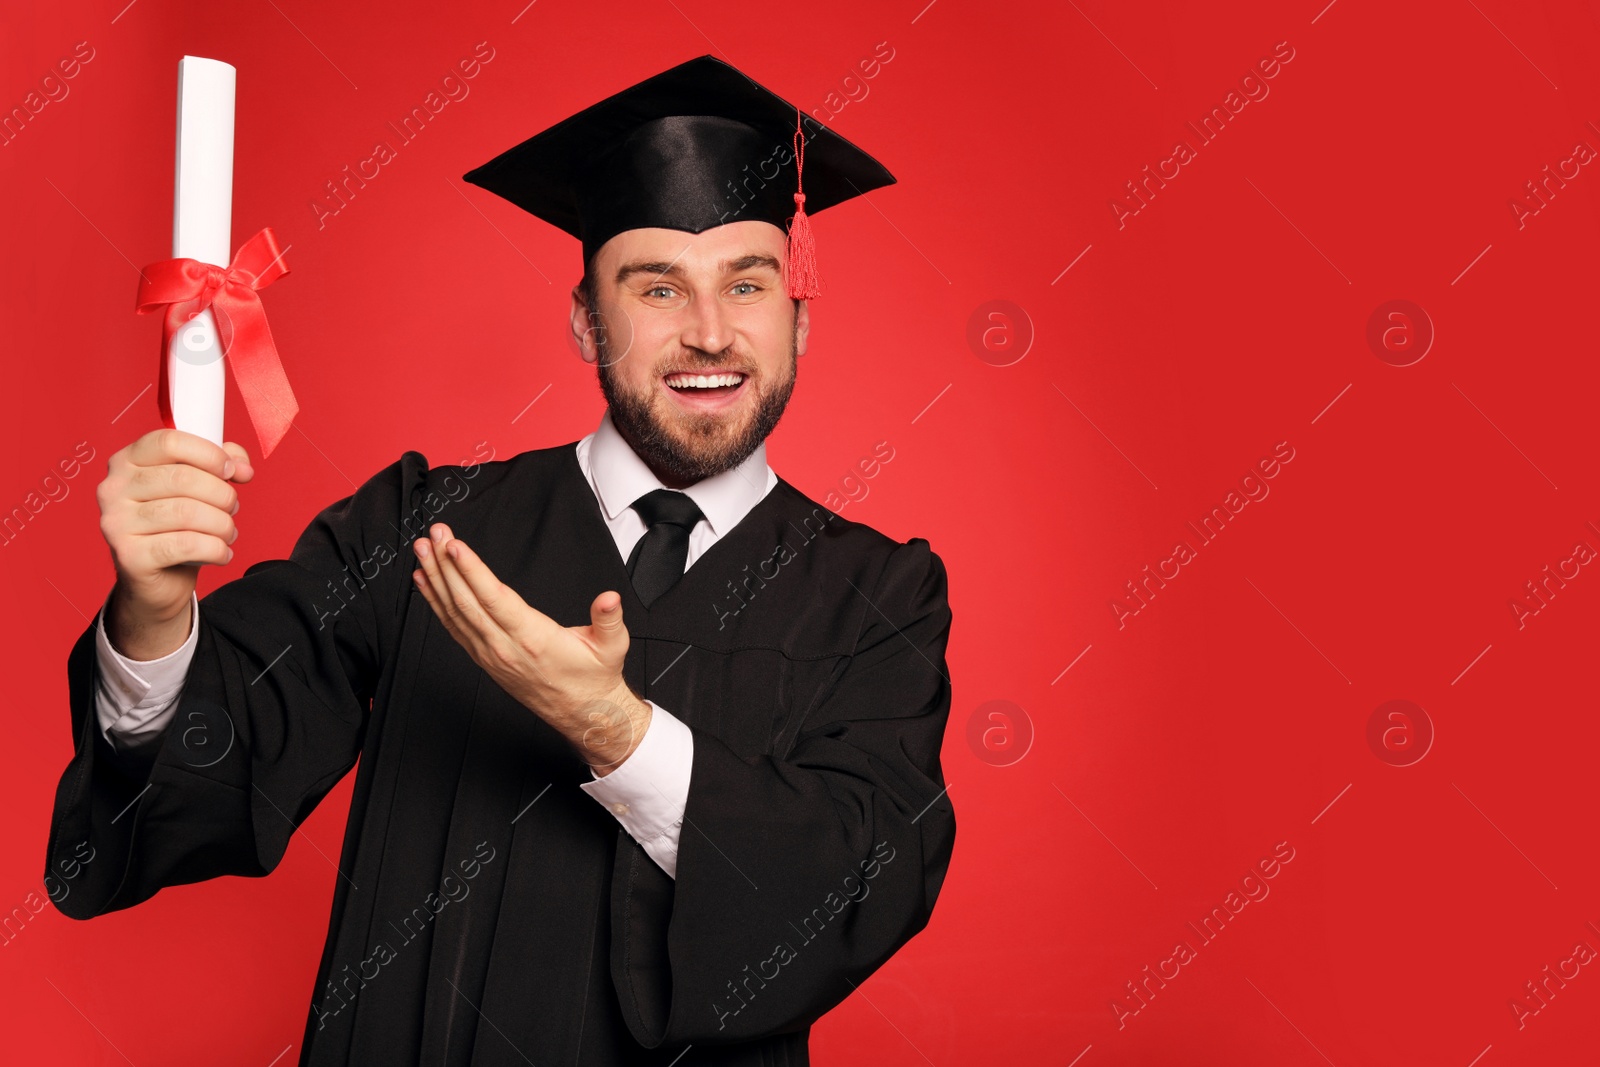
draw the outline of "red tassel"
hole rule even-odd
[[[805,198],[802,179],[803,161],[803,136],[801,132],[799,111],[797,107],[797,126],[793,144],[797,167],[797,191],[794,195],[796,210],[790,221],[787,237],[786,258],[786,286],[788,296],[793,299],[811,299],[820,295],[820,278],[816,263],[814,236],[804,208]]]

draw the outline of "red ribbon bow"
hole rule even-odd
[[[138,290],[135,310],[142,314],[165,306],[157,401],[164,426],[173,427],[166,366],[172,339],[183,326],[207,308],[212,308],[224,354],[230,361],[265,458],[283,438],[299,408],[282,367],[257,291],[289,272],[271,227],[262,229],[241,246],[227,269],[187,258],[164,261],[145,267]]]

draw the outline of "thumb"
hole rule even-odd
[[[591,618],[594,633],[599,643],[603,646],[615,643],[619,638],[625,642],[627,637],[627,632],[623,619],[620,594],[614,591],[608,591],[599,595],[591,605]]]
[[[234,442],[224,442],[222,446],[233,465],[233,473],[228,479],[237,483],[249,482],[253,477],[254,471],[247,451],[241,446]]]

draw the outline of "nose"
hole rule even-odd
[[[719,353],[731,345],[733,338],[732,324],[726,310],[720,301],[714,298],[695,297],[688,308],[680,341],[686,346],[711,354]]]

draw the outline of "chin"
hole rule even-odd
[[[706,466],[721,460],[725,454],[738,447],[745,437],[750,420],[749,413],[741,411],[711,415],[673,412],[665,422],[657,420],[657,431],[675,443],[682,452],[693,454]],[[721,469],[734,464],[725,464]]]
[[[600,384],[619,430],[644,461],[690,484],[733,468],[753,454],[775,427],[792,393],[794,377],[772,392],[763,391],[763,382],[752,376],[746,378],[737,397],[727,404],[696,411],[684,404],[659,376],[655,388],[638,394],[630,391],[601,367]]]

